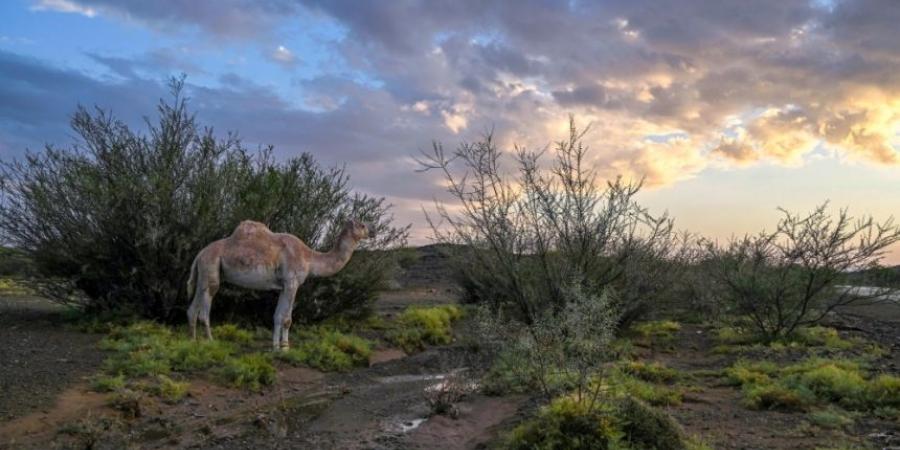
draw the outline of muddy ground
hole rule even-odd
[[[40,299],[17,297],[0,298],[0,448],[153,448],[252,449],[259,448],[376,449],[481,449],[534,410],[536,402],[523,396],[491,397],[471,393],[460,405],[456,417],[430,416],[423,391],[442,382],[448,374],[464,377],[487,362],[470,347],[464,322],[457,330],[455,343],[411,355],[390,347],[378,348],[367,367],[342,374],[327,374],[314,370],[279,365],[276,385],[258,393],[230,389],[202,380],[191,380],[190,395],[172,406],[148,396],[134,418],[108,407],[109,395],[90,392],[87,377],[98,372],[104,355],[95,345],[101,336],[77,332],[63,324],[62,310]],[[810,425],[803,414],[749,410],[741,405],[740,392],[714,377],[695,377],[682,405],[666,408],[690,434],[702,438],[715,449],[811,449],[834,446],[849,439],[864,448],[900,448],[900,428],[896,422],[862,419],[845,431],[823,430]],[[441,274],[446,272],[439,259],[427,253],[401,279],[400,288],[384,294],[376,305],[376,312],[389,317],[411,304],[438,304],[454,302],[458,293]],[[844,335],[864,337],[891,351],[876,363],[877,369],[891,374],[900,372],[900,307],[859,308],[832,322]],[[660,361],[685,372],[719,370],[731,364],[738,356],[713,353],[713,329],[698,325],[684,325],[670,348],[641,348],[642,358]]]

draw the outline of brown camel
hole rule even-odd
[[[254,290],[281,290],[274,318],[273,345],[274,350],[289,348],[289,331],[292,321],[292,310],[296,292],[308,276],[330,276],[341,270],[347,263],[361,240],[370,237],[370,227],[356,220],[347,222],[339,237],[337,244],[326,254],[311,249],[297,237],[284,233],[272,233],[265,224],[252,221],[242,221],[229,237],[213,242],[199,252],[193,262],[188,283],[188,293],[194,298],[187,312],[192,337],[196,339],[196,323],[198,316],[205,325],[207,338],[212,339],[209,317],[212,300],[223,281]]]

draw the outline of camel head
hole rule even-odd
[[[358,241],[374,237],[374,230],[372,226],[355,219],[350,219],[345,225],[344,232],[349,234],[354,240]]]

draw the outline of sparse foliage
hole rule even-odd
[[[826,203],[804,216],[782,210],[783,216],[774,232],[764,233],[735,240],[723,246],[707,242],[708,272],[721,289],[720,293],[732,311],[749,319],[758,332],[770,341],[795,333],[798,327],[816,324],[830,312],[847,305],[881,300],[892,293],[889,289],[861,290],[838,285],[848,272],[876,268],[886,248],[900,240],[900,228],[890,220],[877,224],[870,216],[855,221],[844,208],[835,216],[828,213]]]
[[[453,209],[438,203],[436,215],[429,215],[436,241],[461,245],[459,272],[462,284],[469,299],[491,303],[496,307],[513,306],[522,320],[532,323],[547,307],[560,312],[565,306],[566,296],[563,291],[571,280],[580,280],[587,294],[597,296],[606,288],[613,288],[620,321],[628,323],[644,315],[654,300],[670,286],[681,247],[671,219],[667,216],[653,216],[633,200],[642,184],[626,183],[620,178],[602,185],[589,167],[588,150],[582,143],[584,133],[577,130],[572,119],[568,139],[556,144],[555,161],[547,171],[539,164],[543,153],[516,148],[517,177],[507,174],[502,166],[502,154],[490,134],[479,142],[463,144],[449,155],[439,143],[421,162],[424,170],[437,170],[442,174],[455,205]]]

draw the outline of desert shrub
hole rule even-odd
[[[299,344],[295,343],[295,348],[276,354],[277,358],[296,365],[303,365],[327,371],[347,371],[354,367],[367,366],[372,346],[371,342],[358,336],[342,333],[326,327],[319,327],[302,332]]]
[[[269,356],[257,353],[252,353],[233,358],[227,359],[222,367],[217,370],[218,376],[228,384],[234,387],[245,388],[254,391],[260,390],[263,386],[267,386],[274,383],[276,375],[276,371]]]
[[[126,384],[125,375],[120,375],[112,376],[98,375],[93,378],[91,382],[91,389],[97,392],[114,392],[123,389]]]
[[[633,376],[642,380],[657,383],[661,383],[674,381],[679,378],[679,373],[677,370],[667,367],[663,363],[638,361],[625,361],[618,365],[619,369],[626,374]]]
[[[597,382],[608,384],[610,389],[614,392],[624,396],[632,396],[648,403],[654,406],[676,406],[681,404],[683,400],[683,392],[681,388],[662,385],[648,382],[619,370],[620,371],[613,371],[608,377]]]
[[[755,409],[780,409],[792,411],[803,411],[809,408],[815,401],[815,395],[808,391],[789,387],[782,384],[774,383],[765,383],[761,384],[751,384],[744,387],[744,403],[748,406]]]
[[[458,417],[459,411],[456,405],[459,402],[476,389],[477,385],[471,378],[467,370],[458,370],[452,372],[442,379],[440,383],[426,388],[423,395],[430,410],[432,415],[447,415],[454,419]]]
[[[175,403],[182,399],[188,392],[188,389],[190,385],[188,382],[182,382],[176,381],[164,375],[159,375],[157,378],[157,382],[153,388],[153,392],[165,401],[169,403]]]
[[[892,375],[882,374],[870,381],[867,387],[867,395],[868,401],[872,404],[887,407],[900,407],[900,377]]]
[[[387,339],[409,353],[423,349],[426,344],[438,345],[451,343],[452,337],[452,323],[462,316],[462,310],[456,305],[442,305],[433,307],[419,307],[411,306],[398,316],[393,329],[389,330],[387,334]]]
[[[494,381],[523,381],[525,386],[536,388],[549,400],[560,393],[571,390],[579,401],[596,397],[602,387],[592,381],[593,376],[602,369],[602,365],[610,356],[609,347],[615,328],[616,316],[613,310],[611,296],[605,291],[598,297],[581,288],[581,283],[573,282],[565,287],[565,307],[559,312],[546,308],[528,324],[506,318],[484,306],[476,314],[474,332],[477,336],[483,351],[503,356],[496,359],[504,365],[490,370],[496,374]],[[522,388],[507,386],[507,390],[517,390]]]
[[[69,148],[52,147],[0,166],[0,236],[33,261],[36,272],[43,277],[32,285],[45,296],[62,303],[79,305],[91,314],[116,308],[157,320],[182,320],[189,301],[185,286],[194,255],[210,242],[228,236],[241,220],[250,219],[266,223],[273,231],[293,233],[315,249],[329,248],[345,219],[353,216],[373,225],[377,238],[365,242],[350,264],[335,277],[308,280],[298,294],[307,301],[297,302],[297,319],[317,320],[337,311],[364,308],[386,282],[393,252],[372,251],[404,244],[408,229],[392,227],[389,206],[382,199],[352,193],[343,168],[324,169],[308,153],[279,163],[270,148],[252,152],[245,149],[233,133],[219,139],[210,128],[202,128],[188,109],[181,79],[172,81],[173,101],[158,106],[158,120],[144,133],[133,130],[102,110],[77,109],[71,123],[78,140]],[[216,301],[215,313],[255,317],[268,323],[273,315],[275,294],[223,289]]]
[[[139,392],[128,389],[123,389],[110,396],[107,402],[109,406],[121,412],[124,417],[129,419],[133,419],[141,417],[143,413],[145,400],[143,395]]]
[[[502,447],[511,450],[532,450],[595,449],[600,450],[613,448],[619,440],[621,433],[615,429],[611,416],[603,412],[587,408],[583,403],[567,397],[563,397],[553,401],[539,413],[537,417],[517,426],[510,434]]]
[[[704,448],[687,437],[682,429],[673,418],[664,412],[630,396],[606,398],[600,408],[592,408],[570,396],[565,396],[556,399],[541,410],[535,418],[524,422],[513,430],[502,444],[501,448],[512,449],[645,449],[675,450]]]
[[[497,148],[491,135],[478,142],[462,144],[450,155],[437,143],[422,162],[423,170],[438,170],[444,178],[450,194],[460,207],[452,210],[438,204],[435,217],[430,217],[436,241],[452,245],[446,247],[452,257],[458,278],[468,300],[489,304],[495,308],[507,307],[525,322],[533,322],[548,308],[558,312],[566,305],[568,284],[577,279],[589,295],[598,296],[607,289],[614,290],[618,318],[624,325],[644,316],[669,287],[681,267],[682,246],[671,219],[666,216],[654,217],[633,201],[641,183],[628,183],[618,179],[602,184],[590,168],[588,152],[582,142],[583,132],[576,131],[573,119],[568,139],[557,144],[554,163],[545,171],[540,165],[540,152],[516,151],[517,177],[510,174],[502,165],[502,152]]]
[[[620,430],[624,434],[623,439],[632,448],[641,448],[661,450],[687,450],[687,437],[679,424],[669,415],[663,411],[649,406],[641,401],[626,395],[615,402],[616,414],[620,422]]]
[[[780,368],[770,363],[750,363],[739,361],[725,371],[725,379],[731,384],[742,387],[745,404],[753,408],[772,409],[807,410],[817,405],[839,405],[846,409],[862,411],[877,411],[883,408],[891,408],[900,402],[900,378],[889,375],[882,375],[868,379],[864,366],[853,360],[811,358],[801,362]]]
[[[854,419],[846,412],[837,408],[829,407],[829,408],[817,410],[809,413],[807,417],[811,423],[821,428],[832,429],[839,429],[848,427],[854,423]]]
[[[828,213],[826,203],[805,216],[784,211],[775,231],[733,240],[725,246],[707,242],[707,254],[709,273],[720,289],[720,294],[732,312],[745,318],[767,340],[774,341],[793,334],[799,327],[815,325],[830,312],[840,307],[879,300],[885,293],[891,293],[887,289],[870,293],[837,285],[849,271],[875,268],[890,245],[900,241],[900,228],[891,221],[877,223],[869,216],[855,222],[844,209],[835,216]]]

